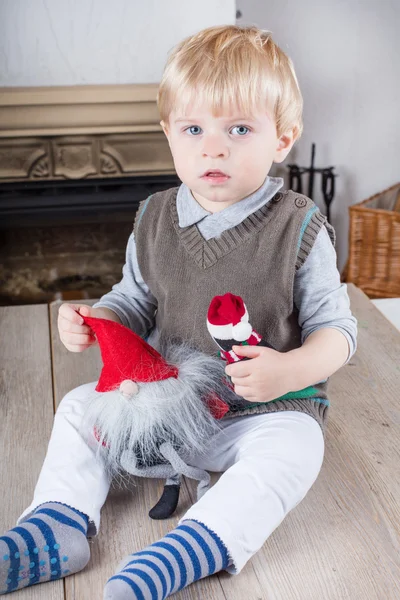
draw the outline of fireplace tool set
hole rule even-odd
[[[316,146],[314,142],[312,145],[311,158],[311,163],[310,167],[300,167],[295,164],[288,165],[289,173],[289,189],[299,193],[303,193],[303,183],[302,178],[303,174],[308,173],[308,189],[307,194],[310,199],[313,199],[314,178],[315,174],[319,173],[322,175],[321,186],[321,190],[326,208],[328,222],[330,222],[330,208],[334,197],[335,189],[335,178],[337,175],[333,173],[334,167],[314,168],[315,150]]]

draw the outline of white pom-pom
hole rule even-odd
[[[252,326],[247,322],[240,322],[232,328],[233,338],[237,341],[243,341],[247,340],[250,336],[252,332]]]
[[[139,392],[139,387],[136,382],[129,380],[124,380],[120,385],[119,389],[122,394],[127,397],[131,397],[135,395]]]

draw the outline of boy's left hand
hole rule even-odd
[[[235,389],[235,393],[247,400],[251,402],[267,402],[275,399],[291,391],[292,373],[291,374],[292,366],[290,360],[289,355],[266,347],[254,346],[233,346],[232,349],[238,356],[244,356],[251,359],[227,365],[225,369],[225,373],[230,376]]]

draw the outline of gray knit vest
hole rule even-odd
[[[278,192],[272,200],[246,218],[238,225],[207,241],[201,235],[196,225],[180,228],[176,205],[177,187],[155,194],[141,203],[136,216],[134,230],[139,268],[145,282],[157,301],[156,326],[162,341],[185,342],[207,354],[216,355],[218,350],[206,327],[207,312],[212,297],[230,292],[243,298],[253,327],[271,346],[283,353],[301,346],[301,329],[298,323],[298,312],[293,301],[294,274],[305,263],[321,227],[325,225],[334,245],[334,231],[312,201],[303,195],[290,191]],[[267,403],[244,403],[236,410],[230,410],[226,417],[248,414],[293,410],[306,413],[316,419],[323,431],[328,414],[327,382],[322,382]]]

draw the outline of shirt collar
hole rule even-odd
[[[259,189],[249,196],[238,202],[216,213],[212,213],[203,208],[194,198],[188,186],[182,183],[178,191],[176,203],[179,222],[179,226],[182,228],[197,224],[204,220],[211,221],[218,220],[221,224],[222,220],[229,227],[234,227],[249,215],[260,208],[270,200],[283,185],[283,178],[268,177]]]

